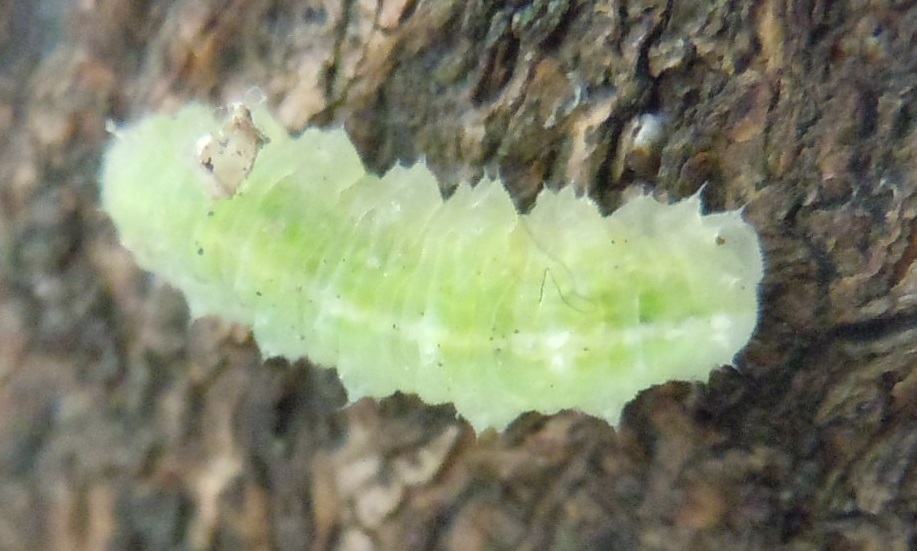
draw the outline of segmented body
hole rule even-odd
[[[220,132],[211,108],[193,104],[174,116],[155,115],[119,133],[107,155],[102,177],[102,202],[140,266],[157,273],[184,292],[195,316],[214,314],[251,326],[265,356],[306,357],[318,365],[337,368],[352,401],[363,396],[384,397],[396,391],[415,393],[430,403],[449,402],[478,429],[504,426],[522,412],[576,408],[615,422],[623,404],[642,388],[671,379],[696,379],[731,359],[748,341],[757,320],[757,288],[762,272],[761,250],[754,230],[735,212],[701,217],[697,198],[667,206],[640,196],[604,219],[590,200],[575,197],[571,190],[542,193],[530,214],[519,216],[499,181],[481,181],[476,187],[464,186],[443,202],[434,178],[424,165],[393,169],[381,178],[367,173],[343,130],[310,130],[294,140],[263,110],[256,110],[255,121],[267,139],[236,195],[216,201],[205,193],[200,179],[209,177],[193,154],[200,136]]]

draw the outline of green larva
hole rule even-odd
[[[295,140],[264,110],[237,107],[222,130],[212,108],[193,103],[174,115],[154,115],[116,132],[103,163],[101,201],[138,263],[183,291],[195,316],[215,315],[250,326],[265,356],[306,357],[316,364],[337,368],[352,401],[364,396],[383,397],[398,391],[415,393],[429,403],[450,402],[477,429],[502,428],[523,412],[575,408],[616,423],[621,407],[641,389],[672,379],[704,379],[709,370],[727,362],[748,342],[756,324],[763,255],[754,229],[735,212],[700,216],[698,197],[666,206],[647,196],[636,197],[604,219],[590,200],[576,197],[571,188],[541,194],[530,214],[519,215],[499,181],[483,180],[474,187],[463,185],[445,202],[433,176],[423,163],[392,169],[381,178],[367,172],[344,131],[311,129]]]

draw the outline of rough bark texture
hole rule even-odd
[[[0,7],[0,550],[294,550],[867,549],[903,550],[917,547],[917,277],[917,54],[917,9],[902,1],[761,0],[756,2],[485,0],[209,0],[54,2],[11,0]],[[494,170],[504,175],[521,209],[530,205],[541,186],[577,185],[611,209],[630,184],[647,185],[663,196],[683,197],[702,186],[710,209],[745,207],[766,243],[767,269],[759,331],[736,368],[719,368],[706,384],[671,383],[646,391],[628,406],[619,429],[576,413],[522,417],[505,434],[475,437],[448,407],[430,408],[405,395],[348,407],[333,371],[261,360],[244,331],[210,319],[190,325],[181,296],[136,269],[96,205],[96,174],[108,119],[121,121],[200,97],[219,103],[241,98],[256,85],[292,131],[310,124],[344,123],[373,169],[426,156],[446,186]],[[632,141],[634,118],[651,111],[667,119],[667,139],[658,158]]]

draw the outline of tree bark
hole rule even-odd
[[[911,269],[917,254],[917,9],[901,1],[760,0],[755,2],[528,0],[272,0],[100,0],[55,7],[53,3],[15,0],[0,5],[0,447],[0,550],[296,550],[911,549],[917,544],[917,269]],[[628,405],[617,429],[582,414],[524,415],[502,434],[474,435],[449,406],[430,407],[407,395],[349,405],[333,370],[262,359],[245,330],[208,319],[191,324],[181,295],[136,268],[97,205],[96,173],[107,138],[106,121],[128,121],[196,99],[222,104],[262,95],[293,133],[310,125],[343,124],[373,171],[426,157],[447,193],[457,183],[499,173],[522,211],[532,205],[540,189],[573,185],[612,211],[628,187],[641,186],[672,200],[702,190],[709,210],[742,208],[762,237],[767,261],[759,329],[734,366],[716,369],[705,384],[673,382],[646,390]],[[664,122],[665,138],[656,150],[634,141],[634,133],[647,113]]]

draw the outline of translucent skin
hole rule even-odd
[[[311,129],[295,140],[263,109],[254,110],[255,124],[270,138],[236,196],[216,200],[206,194],[208,176],[194,156],[196,141],[221,127],[212,108],[192,104],[174,116],[154,115],[118,132],[105,157],[101,183],[102,204],[115,223],[122,241],[143,268],[156,273],[185,293],[194,316],[215,315],[250,326],[265,356],[306,357],[316,364],[337,368],[352,401],[364,396],[383,397],[398,391],[416,394],[429,403],[451,402],[476,429],[501,428],[526,411],[554,412],[572,407],[616,423],[622,406],[641,389],[673,379],[705,379],[709,370],[728,362],[747,343],[756,325],[763,257],[755,230],[735,212],[701,216],[697,198],[666,206],[649,197],[637,197],[604,219],[590,200],[576,197],[571,189],[542,193],[531,213],[519,216],[499,181],[482,181],[476,187],[464,186],[444,202],[434,177],[422,163],[409,168],[394,168],[381,178],[367,173],[344,131]]]

